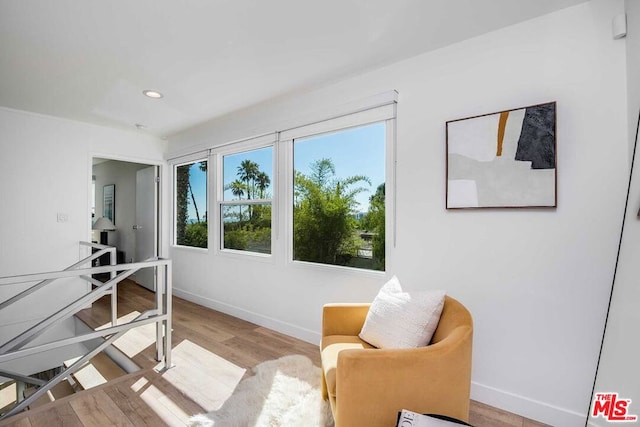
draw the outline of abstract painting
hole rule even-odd
[[[446,122],[447,146],[447,174],[446,209],[469,208],[525,207],[557,207],[556,164],[556,102],[551,102],[510,110]]]

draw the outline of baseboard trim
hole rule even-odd
[[[315,345],[319,343],[321,338],[319,333],[273,318],[243,309],[235,306],[198,295],[192,293],[178,288],[173,288],[173,294],[178,297],[212,309],[256,324],[299,339]]]
[[[586,419],[586,413],[582,414],[543,402],[528,398],[472,381],[471,392],[471,398],[479,402],[537,421],[554,426],[579,427],[584,427]]]

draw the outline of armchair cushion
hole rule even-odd
[[[321,352],[322,366],[328,394],[335,398],[336,392],[336,372],[338,357],[338,353],[344,350],[351,349],[370,349],[374,347],[356,336],[340,335],[334,335],[323,338],[321,348]]]
[[[426,346],[430,341],[437,327],[444,304],[445,292],[440,290],[435,290],[408,292],[403,290],[397,277],[393,276],[381,289],[371,305],[359,337],[363,340],[378,348],[392,348],[396,349]]]

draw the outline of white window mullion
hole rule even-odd
[[[280,226],[283,231],[280,246],[286,264],[293,263],[293,241],[292,237],[293,223],[293,199],[294,195],[293,186],[293,139],[286,140],[281,138],[278,143],[281,168],[279,183],[279,189],[280,199],[278,205],[281,216]]]
[[[220,204],[219,206],[220,195],[219,184],[222,178],[221,173],[221,157],[212,150],[211,150],[209,155],[210,163],[214,168],[213,173],[210,173],[210,189],[209,193],[210,199],[210,205],[213,211],[211,217],[209,226],[210,234],[209,241],[213,248],[216,255],[219,251],[221,246],[220,211]]]
[[[395,134],[396,131],[395,120],[391,119],[386,121],[387,141],[386,147],[387,151],[386,177],[385,192],[385,201],[387,212],[385,220],[388,232],[387,241],[387,249],[396,248],[396,223],[397,225],[396,194],[397,148]],[[387,259],[393,251],[387,250]]]

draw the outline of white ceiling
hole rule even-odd
[[[142,0],[0,0],[0,106],[133,130],[138,122],[148,127],[141,131],[160,136],[169,135],[204,121],[265,100],[332,81],[582,2],[587,0]],[[160,100],[148,99],[141,94],[144,89],[157,89],[166,95]]]

